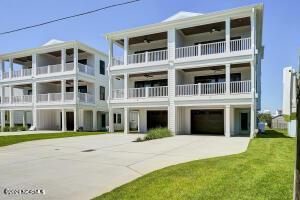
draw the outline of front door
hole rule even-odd
[[[250,123],[249,112],[247,111],[241,111],[240,114],[240,130],[241,134],[249,134],[250,132]]]
[[[139,113],[136,111],[132,111],[130,114],[130,122],[129,126],[130,124],[129,128],[130,126],[130,131],[138,131],[138,119],[139,115],[138,117]]]

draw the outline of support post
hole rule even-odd
[[[61,101],[64,102],[65,100],[66,85],[66,80],[61,80]]]
[[[114,132],[114,122],[113,119],[114,121],[113,116],[114,116],[113,109],[111,108],[109,108],[109,132],[112,133]]]
[[[9,61],[9,77],[10,79],[13,78],[13,58],[10,58]]]
[[[231,111],[230,105],[226,105],[225,108],[225,137],[228,138],[230,137],[230,123],[231,125],[230,118],[230,109]]]
[[[126,72],[124,75],[124,98],[127,99],[128,97],[128,75]]]
[[[10,95],[9,98],[9,103],[12,104],[13,102],[13,86],[11,85],[10,84],[9,89],[10,93],[8,94]]]
[[[78,48],[76,45],[74,48],[73,62],[74,64],[74,70],[77,75],[78,69]]]
[[[62,72],[66,71],[66,50],[64,47],[61,51],[61,60]]]
[[[37,54],[35,53],[33,54],[32,55],[32,75],[35,77],[37,74]]]
[[[128,42],[129,40],[126,36],[124,39],[124,65],[127,65],[128,63]]]
[[[26,111],[23,111],[23,118],[22,119],[23,123],[23,127],[26,127],[27,125],[26,115]]]
[[[62,116],[61,114],[62,118],[62,131],[65,132],[66,130],[66,113],[64,107],[62,110],[61,108]]]
[[[129,133],[129,109],[126,107],[124,107],[124,133],[127,134]]]
[[[93,131],[97,131],[97,110],[95,109],[91,112],[93,112]]]
[[[74,100],[75,104],[77,104],[78,94],[78,83],[77,78],[74,78],[73,80],[73,84],[74,90],[73,88],[74,94]]]
[[[12,110],[9,111],[10,115],[10,127],[14,127],[14,111]]]
[[[227,53],[230,53],[230,44],[231,32],[230,28],[231,30],[231,24],[230,26],[231,19],[228,17],[225,22],[225,30],[226,50]]]
[[[74,132],[77,132],[78,128],[78,115],[77,108],[75,108],[74,111]]]
[[[5,110],[1,110],[1,131],[4,131],[5,123]]]
[[[0,65],[1,75],[1,80],[5,79],[4,78],[5,68],[4,67],[4,63],[1,59],[0,61]]]
[[[226,68],[225,66],[226,70],[225,68],[226,73],[225,77],[226,81],[226,95],[230,95],[230,64],[226,64]]]

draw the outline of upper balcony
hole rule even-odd
[[[139,36],[112,41],[110,41],[110,49],[111,69],[121,69],[124,67],[134,67],[160,65],[168,64],[169,60],[176,63],[197,61],[202,60],[228,57],[246,55],[251,55],[255,47],[255,43],[252,31],[251,20],[249,16],[247,17],[231,18],[227,18],[223,21],[218,21],[213,23],[190,26],[186,26],[183,28],[175,28],[166,32],[160,32],[152,34]]]
[[[21,80],[30,79],[33,77],[43,77],[60,75],[69,74],[79,73],[90,76],[95,76],[95,56],[92,54],[80,49],[74,48],[70,48],[68,49],[64,49],[42,53],[35,54],[28,56],[11,58],[7,60],[3,60],[1,63],[1,75],[0,80],[4,81],[17,80]]]

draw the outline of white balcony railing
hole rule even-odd
[[[161,86],[157,87],[147,87],[146,90],[147,90],[148,88],[148,92],[146,91],[146,98],[147,96],[147,92],[148,94],[148,96],[151,97],[164,97],[168,96],[168,86]]]
[[[71,63],[66,63],[65,67],[65,71],[72,71],[74,68],[74,63],[73,62]]]
[[[79,93],[79,101],[85,103],[94,103],[95,101],[94,95],[86,93]]]
[[[0,103],[4,104],[8,104],[10,102],[10,98],[8,97],[3,97],[2,102]]]
[[[195,45],[191,46],[183,47],[176,48],[175,52],[175,56],[177,59],[180,58],[185,58],[199,56],[217,54],[225,53],[226,51],[226,41],[222,41],[220,42],[216,42],[212,43]],[[233,40],[230,41],[230,50],[231,52],[248,50],[251,49],[251,38],[249,37],[250,38],[245,38]]]
[[[116,89],[112,91],[112,98],[115,99],[120,99],[124,98],[124,89]]]
[[[78,63],[78,68],[79,72],[94,76],[95,73],[94,68],[87,65],[84,65],[80,63]]]
[[[8,79],[9,77],[9,72],[4,72],[3,75],[3,79]]]
[[[22,69],[14,71],[13,72],[13,78],[17,78],[22,77],[31,76],[32,74],[32,69]]]
[[[128,64],[135,64],[139,63],[152,62],[163,61],[168,59],[168,50],[160,50],[158,51],[153,51],[141,53],[128,55]]]
[[[250,50],[251,48],[251,38],[249,37],[250,38],[245,38],[233,40],[230,41],[230,50],[233,51],[239,51]]]
[[[119,58],[116,57],[112,59],[112,66],[114,66],[123,65],[124,63],[124,58],[123,57],[119,57]]]
[[[37,67],[36,69],[37,71],[36,70],[37,75],[46,74],[48,73],[48,66],[44,66],[42,67]]]
[[[65,95],[65,101],[73,101],[74,99],[74,92],[66,92]]]
[[[226,90],[226,83],[224,82],[221,82],[217,83],[203,83],[195,84],[181,85],[177,85],[176,88],[176,96],[186,96],[205,95],[210,95],[225,94]]]
[[[31,103],[32,103],[32,95],[24,95],[20,96],[13,96],[12,99],[12,103],[16,104]]]
[[[230,91],[232,94],[249,93],[251,92],[251,80],[248,80],[244,81],[234,81],[230,83]]]
[[[62,100],[62,96],[61,93],[50,93],[46,94],[38,94],[37,97],[37,102],[58,102]]]
[[[144,88],[129,88],[128,91],[128,98],[141,98],[146,97],[146,89]]]

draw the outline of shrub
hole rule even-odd
[[[143,138],[139,137],[134,141],[139,142],[140,142],[148,140],[158,139],[159,138],[169,137],[173,136],[170,130],[166,128],[153,128],[155,129],[151,129],[147,132],[145,137]]]
[[[4,133],[5,132],[6,132],[10,131],[10,127],[6,126],[3,128]]]
[[[17,128],[19,132],[20,131],[27,131],[29,129],[25,126],[21,126]]]
[[[14,126],[16,127],[11,127],[10,126],[9,131],[12,132],[18,131],[18,127]]]

